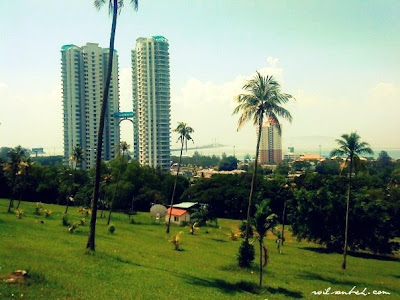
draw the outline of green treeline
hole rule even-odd
[[[325,246],[332,251],[341,251],[343,244],[347,183],[346,169],[340,174],[340,161],[327,160],[295,176],[284,176],[286,171],[294,172],[293,167],[286,163],[276,169],[274,173],[267,175],[260,174],[255,182],[256,190],[251,208],[253,214],[257,206],[267,199],[271,213],[275,213],[281,223],[285,206],[285,222],[298,238],[313,241]],[[381,153],[376,161],[367,161],[365,169],[357,173],[352,184],[349,218],[349,249],[354,250],[366,250],[378,253],[389,253],[399,248],[394,239],[400,236],[400,161],[394,162],[385,153]],[[60,165],[43,165],[37,161],[24,155],[23,149],[18,149],[13,155],[0,158],[0,197],[12,199],[65,205],[71,196],[74,202],[69,205],[89,207],[93,193],[93,184],[94,170],[87,172]],[[129,162],[120,157],[102,165],[102,180],[100,188],[100,208],[108,206],[112,201],[114,210],[132,210],[148,211],[152,203],[168,204],[172,194],[175,176],[149,167],[143,167],[133,160]],[[176,203],[187,201],[207,204],[210,216],[216,218],[246,219],[251,172],[238,175],[227,175],[217,174],[209,178],[188,179],[179,175],[176,190]]]

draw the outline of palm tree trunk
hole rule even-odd
[[[18,210],[21,202],[22,194],[23,194],[21,191],[19,198],[18,204],[17,205],[16,210]]]
[[[285,219],[286,205],[286,201],[284,201],[284,205],[282,215],[282,224],[281,239],[282,241],[281,242],[282,247],[284,243],[284,235]]]
[[[263,249],[262,247],[263,241],[260,237],[259,240],[260,251],[259,266],[259,284],[260,288],[262,286],[263,272],[263,268],[262,257]]]
[[[345,270],[347,265],[347,257],[348,237],[348,231],[349,207],[351,192],[352,168],[353,170],[353,156],[351,156],[350,159],[350,164],[349,179],[347,197],[346,209],[345,226],[345,234],[344,243],[343,262],[341,267],[344,271]]]
[[[261,115],[259,121],[259,126],[256,150],[255,164],[253,173],[252,177],[250,193],[249,197],[247,213],[246,232],[245,240],[248,242],[249,236],[250,216],[252,199],[253,196],[255,183],[257,171],[258,161],[259,150],[261,135],[262,125],[263,119],[263,115]]]
[[[184,138],[182,138],[182,143],[181,148],[179,161],[176,175],[174,183],[174,186],[171,198],[170,211],[169,217],[167,225],[166,233],[169,234],[170,230],[170,225],[172,213],[172,208],[173,206],[176,189],[178,175],[179,175],[181,160],[183,151],[184,143]]]
[[[11,194],[9,205],[7,212],[11,212],[11,208],[13,207],[13,195]]]
[[[92,203],[92,212],[90,224],[90,230],[86,247],[87,250],[95,251],[95,229],[96,225],[97,209],[99,194],[100,177],[101,169],[101,161],[102,147],[104,127],[108,98],[112,69],[113,61],[114,47],[115,33],[117,20],[118,0],[113,0],[113,16],[111,32],[110,41],[109,53],[108,66],[106,80],[103,95],[99,128],[97,140],[97,146],[96,167],[94,189]]]

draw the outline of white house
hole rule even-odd
[[[171,223],[176,223],[174,224],[182,225],[183,222],[189,222],[190,220],[190,215],[188,211],[182,209],[172,208],[168,208],[165,216],[165,221],[168,222],[170,214],[171,214]]]

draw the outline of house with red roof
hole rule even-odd
[[[183,209],[173,208],[168,208],[165,217],[165,221],[168,222],[170,214],[171,216],[171,223],[181,225],[185,222],[189,222],[190,220],[190,215],[188,211]]]

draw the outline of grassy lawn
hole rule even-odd
[[[112,222],[116,228],[115,234],[108,234],[106,219],[98,219],[96,230],[96,254],[85,254],[89,219],[72,234],[61,223],[64,207],[46,204],[43,208],[54,210],[48,219],[43,215],[38,216],[34,214],[36,203],[21,202],[21,207],[24,212],[22,219],[17,219],[15,213],[7,213],[8,200],[0,199],[0,278],[6,278],[13,270],[26,269],[30,275],[24,283],[10,284],[0,280],[0,299],[22,298],[31,299],[261,299],[320,298],[313,295],[312,291],[321,291],[330,287],[332,291],[349,291],[354,285],[360,292],[367,287],[368,299],[400,298],[400,261],[395,259],[374,259],[367,255],[348,256],[348,269],[344,275],[340,269],[342,256],[338,254],[327,254],[313,243],[297,243],[292,237],[285,243],[282,255],[277,252],[274,237],[269,237],[266,241],[271,263],[264,270],[263,289],[258,289],[258,269],[256,265],[251,269],[239,269],[236,263],[236,255],[240,241],[232,241],[227,237],[231,228],[237,228],[239,221],[219,219],[219,228],[210,228],[208,234],[203,227],[192,236],[188,234],[188,228],[172,226],[171,235],[166,236],[164,225],[154,224],[149,214],[143,213],[134,216],[135,224],[129,224],[127,215],[114,213]],[[174,251],[170,236],[183,230],[182,245],[183,251]],[[84,218],[75,207],[70,207],[69,220],[74,222]],[[390,292],[389,296],[372,296],[373,290]],[[341,299],[345,297],[331,295],[324,298]],[[352,300],[364,296],[345,296]]]

